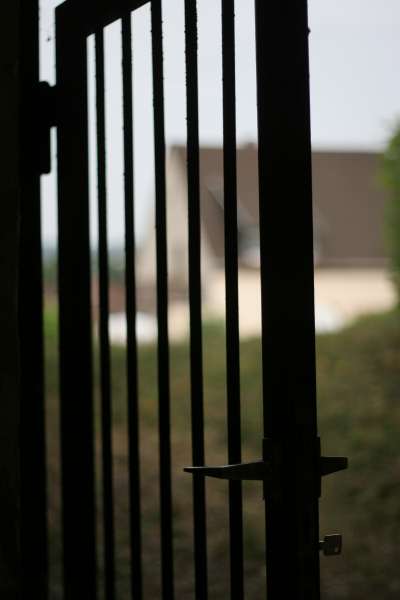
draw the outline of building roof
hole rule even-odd
[[[313,172],[314,232],[315,251],[319,265],[349,265],[366,266],[384,264],[386,257],[383,233],[384,210],[386,195],[379,182],[379,167],[380,155],[376,153],[341,151],[315,151],[312,156]],[[201,147],[200,154],[201,217],[203,227],[215,257],[222,260],[224,255],[223,214],[223,153],[221,147]],[[238,148],[237,155],[239,244],[244,252],[248,251],[256,237],[254,233],[258,226],[259,219],[258,204],[258,167],[257,146],[250,144]],[[186,149],[182,146],[173,146],[170,151],[177,154],[184,169],[186,161]],[[285,223],[281,223],[282,235],[284,240]]]
[[[386,254],[384,239],[384,215],[387,196],[379,180],[380,155],[376,153],[358,152],[313,152],[313,193],[316,235],[321,237],[321,263],[344,264],[377,264],[385,262]]]

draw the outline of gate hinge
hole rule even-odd
[[[51,171],[51,128],[57,125],[57,115],[56,86],[52,86],[47,82],[38,82],[37,102],[36,105],[37,109],[38,147],[38,152],[37,157],[39,174],[49,174]]]

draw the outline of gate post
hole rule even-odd
[[[41,218],[40,195],[40,144],[43,136],[41,129],[42,124],[41,111],[45,111],[39,93],[39,0],[21,1],[20,84],[20,142],[21,146],[20,167],[19,271],[19,304],[18,308],[20,355],[20,390],[21,412],[20,432],[21,444],[21,521],[22,581],[22,596],[42,599],[47,599],[47,524],[45,430],[44,395],[43,287],[42,280]]]
[[[22,1],[4,3],[0,42],[0,63],[2,90],[0,98],[1,163],[0,266],[1,274],[0,301],[0,597],[5,600],[11,600],[32,596],[43,600],[47,597],[45,471],[43,384],[42,293],[40,235],[40,180],[35,150],[38,140],[37,119],[37,87],[39,75],[39,17],[38,0]]]
[[[19,50],[20,28],[20,2],[4,2],[1,24],[0,47],[0,73],[2,84],[2,92],[0,96],[0,121],[1,139],[0,162],[1,167],[0,220],[0,272],[1,276],[0,295],[0,505],[0,597],[5,600],[15,599],[21,597],[20,583],[21,563],[19,536],[20,525],[19,512],[20,491],[19,486],[19,393],[17,289],[18,257],[18,232],[20,183],[19,162],[20,155],[19,138],[19,117],[18,110],[20,95]]]

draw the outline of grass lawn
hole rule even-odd
[[[345,536],[343,557],[321,558],[323,599],[365,600],[379,596],[381,600],[398,600],[400,593],[400,381],[400,314],[395,312],[363,319],[340,333],[319,336],[317,342],[320,433],[325,454],[346,454],[350,459],[350,470],[324,480],[321,507],[321,535],[340,531]],[[182,472],[182,467],[191,463],[189,371],[187,342],[171,347],[173,479],[175,528],[174,541],[177,599],[193,598],[193,582],[191,477]],[[152,345],[140,348],[139,364],[140,384],[143,547],[145,598],[158,598],[160,587],[156,352]],[[118,599],[129,599],[129,571],[127,471],[126,379],[124,348],[113,348],[113,426],[115,501],[118,585]],[[57,357],[57,333],[55,313],[50,311],[46,316],[46,350],[48,451],[49,459],[49,511],[51,554],[51,598],[60,598],[60,518]],[[224,332],[221,325],[206,325],[204,331],[206,439],[207,461],[214,464],[226,462],[226,418]],[[227,485],[223,481],[209,480],[207,484],[210,600],[221,600],[228,597]],[[244,459],[259,458],[262,438],[261,420],[260,339],[251,339],[241,343],[241,362]],[[263,503],[260,483],[244,484],[246,598],[256,600],[265,598],[264,566]],[[96,373],[96,393],[98,473],[100,469],[99,399]],[[99,481],[99,567],[102,561],[101,509],[101,481]]]

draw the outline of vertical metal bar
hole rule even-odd
[[[131,565],[131,587],[132,597],[136,600],[141,600],[142,596],[141,524],[140,485],[139,428],[138,384],[136,318],[136,291],[135,246],[134,193],[134,153],[133,130],[132,52],[131,12],[122,17],[122,48],[123,94],[124,141],[125,189],[125,279],[126,301],[127,335],[127,389],[128,411],[129,469],[130,523]]]
[[[228,435],[228,463],[241,463],[241,422],[240,399],[240,358],[238,300],[238,234],[237,209],[236,125],[235,54],[234,0],[222,0],[222,50],[223,72],[223,121],[224,155],[224,209],[225,231],[225,270],[226,292],[226,336]],[[241,600],[244,595],[243,568],[243,528],[242,485],[240,481],[229,481],[230,552],[231,576],[231,598]]]
[[[115,596],[114,508],[113,487],[112,438],[111,379],[109,326],[109,275],[108,252],[107,215],[106,164],[105,103],[104,44],[104,32],[102,28],[95,33],[96,76],[97,146],[98,168],[98,217],[99,239],[99,318],[101,414],[102,450],[103,506],[105,587],[107,600],[113,600]]]
[[[170,425],[170,385],[169,362],[168,309],[167,235],[166,206],[166,188],[164,96],[162,21],[162,5],[161,0],[152,0],[151,5],[152,39],[153,74],[154,116],[155,165],[156,211],[156,244],[158,343],[159,420],[161,527],[162,588],[164,600],[171,600],[174,596],[172,525],[171,454]]]
[[[267,556],[267,584],[268,600],[284,598],[319,600],[318,495],[316,488],[318,462],[315,458],[317,428],[316,422],[315,345],[314,318],[312,204],[308,52],[307,0],[302,0],[289,4],[256,0],[256,26],[258,101],[262,314],[264,424],[265,436],[274,439],[282,449],[282,467],[279,497],[271,495],[266,488]]]
[[[58,149],[59,304],[61,425],[64,586],[64,599],[88,598],[95,599],[97,595],[96,574],[94,425],[93,418],[92,361],[92,325],[91,320],[89,210],[87,73],[87,52],[85,35],[78,27],[81,17],[80,10],[69,4],[61,4],[56,10],[56,35],[57,81],[59,96]]]
[[[185,5],[186,82],[187,106],[187,150],[189,261],[190,342],[191,380],[192,457],[193,465],[198,466],[204,465],[205,456],[204,445],[203,368],[201,286],[201,238],[200,213],[199,143],[198,61],[197,0],[186,0]],[[205,478],[194,475],[193,480],[194,551],[195,555],[195,591],[197,600],[205,600],[208,596],[206,521]]]
[[[21,8],[21,65],[22,87],[21,145],[23,149],[21,165],[21,193],[19,235],[19,307],[21,428],[21,530],[22,574],[21,578],[22,597],[34,596],[46,600],[48,592],[48,563],[47,530],[45,407],[44,376],[43,295],[40,198],[40,177],[35,160],[39,132],[38,115],[41,109],[38,96],[39,66],[39,6],[36,0]],[[7,539],[8,529],[14,526],[10,508],[6,523],[2,523],[3,538]],[[2,469],[2,489],[12,489],[7,483],[6,471]],[[4,556],[10,565],[14,557],[10,546]],[[11,452],[12,446],[2,431],[2,438]],[[8,224],[8,231],[2,232],[10,237],[12,232]],[[1,426],[7,427],[4,414]],[[17,540],[12,530],[12,539]]]

